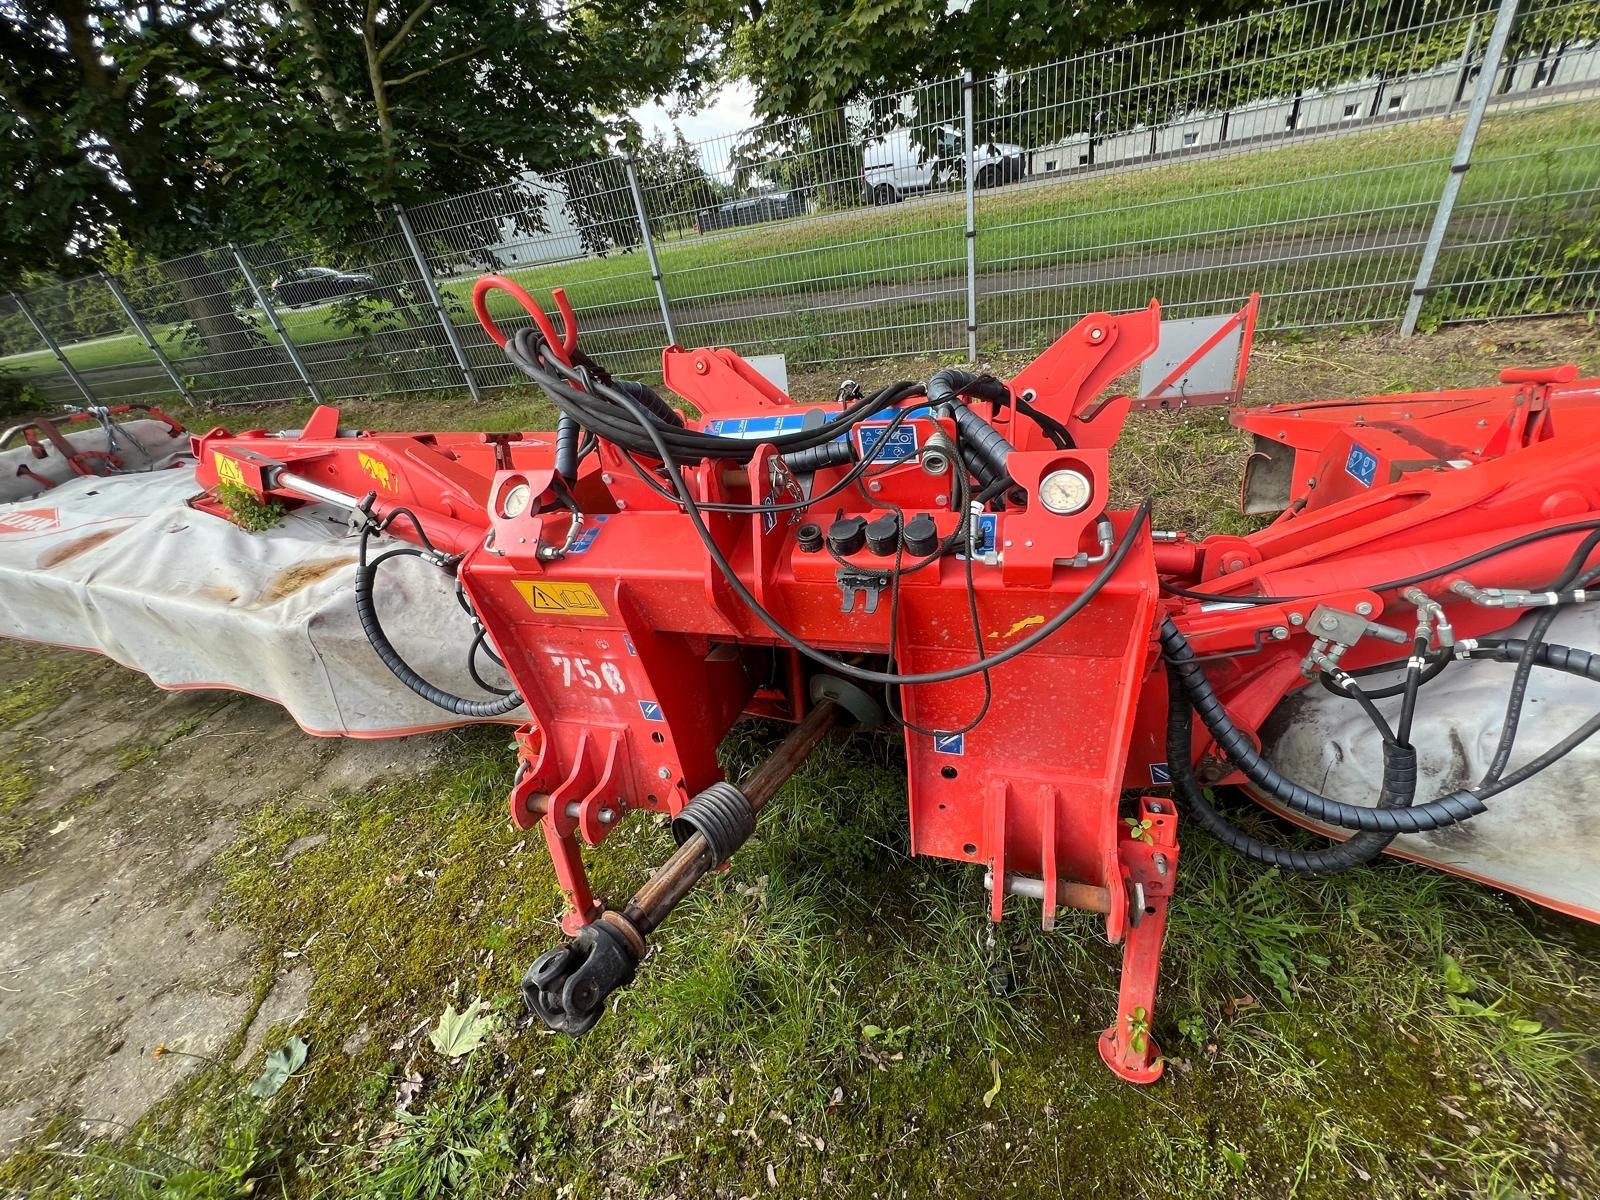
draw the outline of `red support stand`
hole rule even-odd
[[[1129,911],[1116,1019],[1101,1035],[1098,1046],[1102,1059],[1115,1074],[1131,1083],[1150,1084],[1160,1078],[1165,1065],[1151,1032],[1162,945],[1178,860],[1177,821],[1171,800],[1155,797],[1142,797],[1139,817],[1124,826],[1119,839],[1118,853],[1128,894]]]

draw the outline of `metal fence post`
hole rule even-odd
[[[1431,289],[1432,278],[1465,173],[1468,169],[1478,133],[1499,72],[1500,63],[1518,9],[1518,0],[1501,0],[1494,25],[1491,31],[1474,93],[1437,208],[1400,329],[1401,337],[1408,337],[1414,334],[1423,303]]]
[[[320,388],[312,377],[279,317],[252,269],[236,244],[229,242],[228,247],[255,299],[280,339],[283,348],[312,397],[319,405],[326,402]]]
[[[415,261],[425,290],[445,333],[467,387],[474,401],[482,401],[482,395],[457,331],[450,318],[423,251],[403,206],[397,202],[393,206],[395,217],[407,245]]]
[[[962,90],[965,164],[964,171],[965,210],[966,314],[967,349],[969,362],[977,362],[977,336],[975,190],[975,157],[974,80],[971,70],[962,73]]]
[[[11,298],[39,336],[45,343],[65,372],[88,403],[92,405],[97,403],[97,399],[82,376],[77,371],[67,358],[59,345],[40,320],[21,294],[11,293]]]
[[[140,335],[183,399],[192,404],[198,403],[174,365],[162,351],[148,326],[132,305],[128,297],[112,275],[102,271],[100,277],[116,300],[135,330]]]
[[[643,193],[632,157],[624,154],[622,160],[634,204],[649,267],[669,344],[677,344],[677,338],[648,219]]]

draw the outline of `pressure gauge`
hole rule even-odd
[[[528,507],[532,492],[527,482],[519,482],[506,489],[501,496],[501,515],[507,519],[520,516]]]
[[[1074,469],[1061,469],[1049,473],[1041,479],[1039,491],[1041,502],[1048,511],[1059,514],[1068,515],[1080,512],[1088,505],[1092,496],[1092,483],[1084,473]]]

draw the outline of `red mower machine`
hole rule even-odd
[[[1162,1072],[1150,1030],[1167,908],[1179,875],[1179,818],[1257,861],[1291,871],[1334,872],[1371,860],[1401,835],[1425,834],[1469,821],[1594,732],[1600,717],[1516,770],[1506,769],[1521,705],[1513,694],[1499,752],[1482,779],[1423,794],[1411,734],[1419,691],[1454,661],[1481,657],[1516,663],[1520,689],[1534,668],[1600,679],[1600,658],[1546,641],[1543,617],[1524,638],[1494,637],[1532,607],[1547,615],[1585,599],[1600,538],[1600,380],[1576,381],[1573,367],[1505,372],[1497,388],[1237,412],[1259,443],[1246,494],[1283,514],[1258,534],[1193,539],[1152,527],[1150,503],[1113,508],[1109,454],[1134,401],[1104,392],[1157,349],[1160,309],[1088,316],[1010,380],[953,369],[868,393],[849,383],[829,402],[794,401],[729,349],[665,349],[662,377],[699,415],[690,419],[646,385],[615,379],[579,349],[576,321],[560,292],[561,330],[510,280],[481,279],[474,300],[485,329],[562,413],[553,433],[395,434],[342,431],[330,407],[290,434],[212,432],[194,439],[201,483],[244,485],[266,500],[331,502],[349,509],[360,533],[355,602],[371,646],[403,684],[461,719],[507,719],[526,706],[510,808],[516,824],[542,832],[568,902],[566,942],[538,958],[522,983],[527,1004],[553,1029],[583,1034],[637,970],[652,934],[694,885],[736,852],[784,781],[831,728],[846,722],[904,728],[911,850],[982,867],[996,922],[1013,896],[1041,902],[1045,927],[1067,906],[1103,914],[1107,939],[1124,947],[1120,1000],[1099,1052],[1118,1076],[1146,1084]],[[418,555],[453,576],[480,652],[502,663],[514,690],[478,700],[450,694],[417,675],[384,633],[373,600],[388,559]],[[1366,803],[1341,802],[1290,779],[1263,758],[1257,730],[1286,696],[1317,682],[1366,713],[1379,737]],[[668,817],[679,846],[629,901],[613,904],[593,894],[581,854],[641,811]],[[1341,839],[1311,852],[1268,845],[1228,823],[1205,788],[1240,783],[1280,812],[1333,829]],[[732,724],[745,714],[791,721],[794,729],[761,767],[738,783],[723,779],[715,751]],[[515,296],[533,321],[509,336],[490,318],[485,298],[497,288]]]

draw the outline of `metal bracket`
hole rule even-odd
[[[866,572],[842,568],[836,575],[841,594],[841,613],[849,614],[854,612],[858,595],[865,597],[864,614],[871,615],[876,612],[882,590],[888,586],[890,581],[888,576],[879,572]]]

